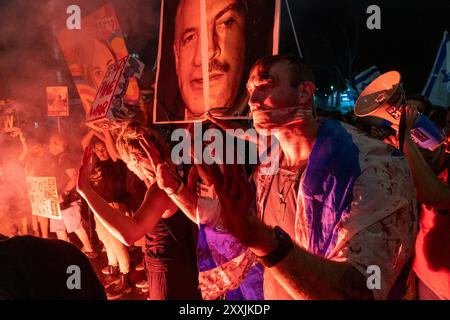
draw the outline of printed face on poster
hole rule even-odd
[[[86,114],[89,113],[98,90],[109,66],[128,55],[128,51],[124,39],[114,7],[110,4],[104,6],[82,19],[81,23],[82,27],[80,30],[69,30],[65,28],[57,34],[58,41],[76,86],[84,107]],[[128,103],[135,104],[139,102],[139,87],[136,79],[131,79],[125,98]]]
[[[55,117],[64,116],[69,116],[68,99],[68,88],[59,86],[60,87],[47,87],[47,104],[48,110],[47,115],[50,116],[57,116]]]
[[[52,219],[61,219],[61,214],[58,199],[56,180],[55,177],[27,177],[27,182],[28,192],[32,208],[32,215],[40,216]]]
[[[259,58],[276,53],[278,49],[279,9],[279,0],[163,0],[161,8],[160,38],[159,42],[158,67],[153,119],[154,123],[169,123],[201,121],[207,111],[217,118],[230,119],[248,118],[248,99],[245,85],[251,67]]]

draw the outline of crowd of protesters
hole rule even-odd
[[[398,131],[377,118],[363,118],[315,109],[313,99],[315,88],[312,72],[301,59],[287,55],[264,58],[255,64],[247,82],[254,126],[259,133],[264,129],[279,129],[279,171],[268,174],[270,168],[235,165],[175,165],[171,158],[171,127],[125,120],[121,129],[101,132],[86,129],[80,145],[69,146],[65,137],[56,132],[30,142],[20,128],[3,126],[0,174],[0,232],[8,237],[29,234],[46,239],[55,234],[59,240],[72,241],[68,234],[75,234],[85,255],[93,262],[101,251],[91,234],[94,229],[106,252],[107,262],[102,271],[106,276],[103,282],[108,299],[117,299],[131,291],[129,246],[142,245],[147,282],[140,285],[152,300],[197,299],[450,299],[450,160],[449,155],[450,114],[447,109],[432,106],[425,98],[417,95],[409,97],[404,148],[398,151]],[[62,220],[49,219],[33,215],[27,193],[26,176],[56,176]],[[418,113],[423,113],[446,133],[447,140],[435,151],[419,149],[409,135]],[[380,285],[368,286],[369,266],[380,268]],[[211,118],[207,126],[222,129],[233,127],[237,124]],[[3,122],[13,111],[13,107],[5,103],[0,111]],[[0,275],[0,288],[5,296],[14,298],[14,290],[4,289]],[[0,255],[7,242],[14,239],[0,241]],[[282,113],[289,105],[295,113]],[[239,123],[244,129],[249,123]],[[81,162],[81,148],[85,151]]]

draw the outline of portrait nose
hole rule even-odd
[[[208,62],[215,58],[219,57],[221,53],[221,49],[219,44],[218,41],[218,37],[214,29],[214,26],[210,26],[208,25],[207,35],[206,39],[208,43],[208,52],[207,50],[208,58]],[[202,65],[202,47],[203,39],[200,39],[200,41],[197,41],[196,54],[195,53],[194,65],[198,67]]]
[[[219,56],[220,56],[221,50],[218,40],[219,39],[217,33],[216,33],[214,28],[208,28],[208,60],[211,60]]]

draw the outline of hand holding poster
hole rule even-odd
[[[157,73],[153,120],[156,123],[169,123],[202,121],[207,111],[216,118],[229,119],[248,118],[246,82],[250,69],[259,58],[277,53],[279,21],[278,12],[279,0],[163,0],[161,7],[161,18]]]
[[[107,130],[121,126],[116,120],[118,113],[128,114],[128,110],[125,106],[123,100],[127,90],[129,82],[133,77],[140,78],[144,68],[144,64],[131,56],[127,56],[109,67],[103,80],[98,90],[93,104],[86,121],[86,124],[96,130]]]
[[[52,219],[61,219],[60,207],[59,207],[57,191],[56,181],[55,177],[27,177],[27,183],[29,196],[32,207],[32,215],[40,216]]]

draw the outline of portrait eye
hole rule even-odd
[[[233,17],[228,17],[217,25],[217,30],[218,28],[219,32],[221,31],[225,31],[231,29],[236,22],[236,19]]]
[[[191,34],[187,34],[183,39],[182,42],[183,46],[186,46],[187,45],[194,40],[195,36],[195,33],[189,33]]]
[[[231,27],[235,22],[235,19],[231,17],[227,19],[226,19],[223,24],[227,27]]]
[[[103,72],[100,70],[98,70],[94,72],[94,76],[97,78],[101,78],[103,76]]]

